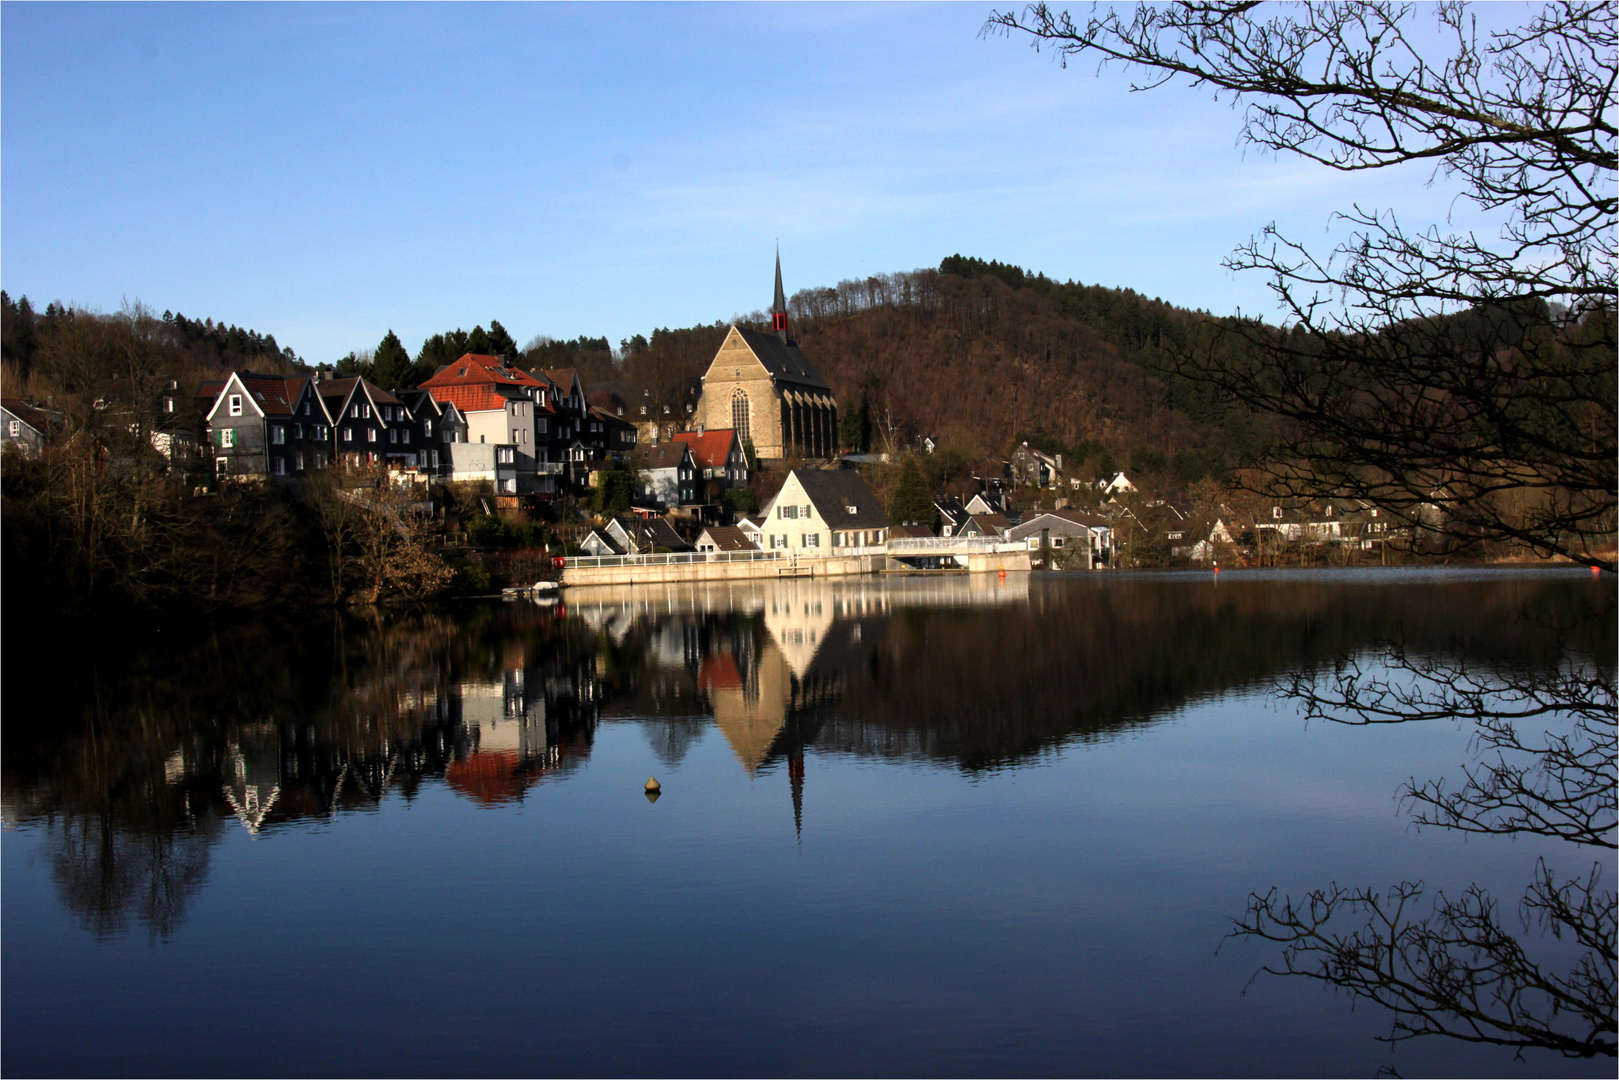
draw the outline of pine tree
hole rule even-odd
[[[417,381],[410,357],[395,333],[390,329],[374,351],[372,361],[372,381],[384,389],[392,390],[415,385]]]
[[[907,456],[889,508],[889,516],[897,524],[921,524],[931,528],[935,524],[937,512],[926,482],[914,456]]]

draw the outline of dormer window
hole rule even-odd
[[[468,367],[463,367],[457,373],[458,377],[465,377],[468,373]]]

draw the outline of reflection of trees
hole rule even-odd
[[[575,766],[589,751],[597,698],[589,644],[567,621],[531,605],[485,605],[451,618],[438,611],[390,618],[330,619],[299,627],[259,623],[204,634],[185,645],[134,653],[86,677],[77,669],[58,673],[47,656],[28,665],[35,678],[7,681],[7,737],[2,748],[7,823],[41,826],[61,900],[99,934],[121,931],[133,920],[164,936],[182,922],[188,901],[205,883],[210,851],[234,822],[254,835],[379,804],[393,792],[412,799],[425,779],[445,780],[452,768],[471,762],[470,791],[516,795],[546,775]],[[462,686],[494,686],[494,719],[523,727],[530,741],[509,758],[479,716],[463,717]],[[37,711],[41,686],[56,689],[51,711]]]
[[[51,873],[65,905],[99,936],[125,931],[131,915],[157,937],[169,937],[182,920],[188,903],[207,881],[209,849],[218,837],[218,820],[210,817],[192,827],[165,833],[124,828],[108,814],[54,818],[49,823]]]
[[[1572,1057],[1615,1056],[1615,894],[1599,861],[1567,878],[1543,858],[1518,903],[1518,927],[1510,926],[1496,899],[1475,883],[1456,896],[1437,893],[1424,912],[1424,883],[1403,882],[1385,891],[1332,885],[1297,899],[1255,893],[1233,933],[1283,944],[1281,964],[1264,970],[1321,981],[1386,1007],[1393,1014],[1392,1042],[1430,1034],[1518,1048],[1546,1048]],[[1377,669],[1343,660],[1331,674],[1294,676],[1285,691],[1310,716],[1356,725],[1462,718],[1473,724],[1475,757],[1459,787],[1438,780],[1409,782],[1400,794],[1417,824],[1477,834],[1541,836],[1565,843],[1575,852],[1613,851],[1616,815],[1615,701],[1612,640],[1599,639],[1594,650],[1539,670],[1489,667],[1416,655],[1403,644],[1388,646]],[[1562,942],[1563,962],[1536,959],[1530,932]],[[1587,622],[1612,631],[1612,611],[1603,611]]]

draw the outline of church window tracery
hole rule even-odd
[[[738,439],[744,441],[750,440],[750,404],[748,396],[745,391],[739,388],[732,395],[732,425],[737,434]]]

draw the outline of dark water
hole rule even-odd
[[[1614,1064],[1427,1039],[1388,1048],[1389,1014],[1313,984],[1259,975],[1278,946],[1225,937],[1253,889],[1300,893],[1334,880],[1385,887],[1406,878],[1518,897],[1539,858],[1571,860],[1553,841],[1413,830],[1394,797],[1408,778],[1457,777],[1470,756],[1468,728],[1450,721],[1363,729],[1306,722],[1270,692],[1276,681],[1395,636],[1437,657],[1464,645],[1477,663],[1614,659],[1613,580],[1545,570],[936,578],[570,593],[565,609],[492,604],[410,616],[240,628],[170,646],[154,633],[135,654],[8,666],[4,695],[3,1068],[6,1075],[1375,1075],[1612,1076]],[[641,793],[649,774],[664,784],[655,804]],[[1553,963],[1566,942],[1535,943]]]

